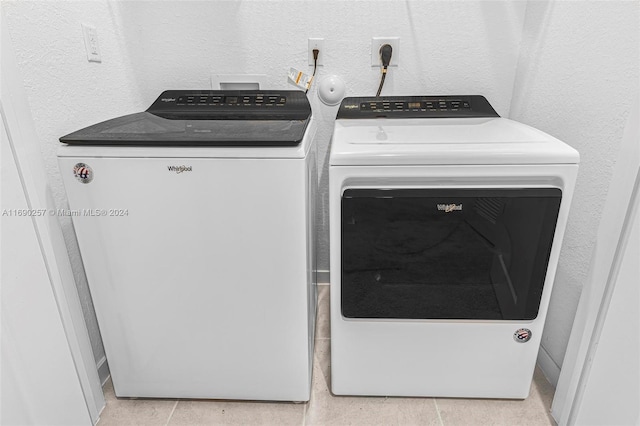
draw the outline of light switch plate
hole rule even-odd
[[[100,53],[97,33],[97,29],[90,25],[82,24],[82,28],[85,47],[87,54],[88,61],[93,62],[101,62],[101,57]]]

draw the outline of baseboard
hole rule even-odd
[[[328,270],[317,270],[317,283],[320,284],[329,284],[330,282],[330,271]]]
[[[557,386],[560,374],[560,368],[551,357],[542,345],[540,347],[537,359],[537,363],[540,368],[547,379],[552,385],[555,389]]]
[[[97,367],[99,379],[102,386],[106,383],[110,376],[110,372],[108,364],[106,358],[106,356],[103,356],[97,363]]]

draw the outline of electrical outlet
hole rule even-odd
[[[86,24],[82,24],[82,28],[85,47],[87,54],[88,61],[93,62],[101,62],[101,59],[98,41],[97,31],[95,27]]]
[[[390,66],[398,66],[399,60],[399,51],[400,37],[373,37],[371,44],[371,66],[376,67],[381,67],[380,50],[381,46],[385,44],[390,44],[392,47],[392,55],[390,63]]]
[[[319,52],[317,64],[319,66],[324,65],[324,38],[308,38],[308,65],[313,66],[314,64],[313,50],[318,48]]]

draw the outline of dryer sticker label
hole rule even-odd
[[[182,166],[167,166],[169,171],[174,172],[178,174],[185,172],[191,172],[192,170],[192,166],[180,165]]]
[[[73,172],[76,179],[82,183],[86,184],[90,183],[93,179],[93,170],[89,166],[84,163],[77,163],[74,167]]]
[[[517,329],[513,336],[515,341],[520,343],[524,343],[528,342],[531,338],[532,334],[531,330],[530,330],[526,328]]]
[[[437,207],[438,211],[443,211],[447,213],[449,213],[455,211],[462,211],[463,209],[463,204],[455,204],[451,203],[453,204],[437,204]]]

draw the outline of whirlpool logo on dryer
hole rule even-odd
[[[449,213],[455,211],[462,211],[463,209],[463,204],[457,204],[454,203],[450,204],[437,204],[437,207],[438,211],[443,211],[447,213]]]
[[[172,172],[174,172],[178,174],[185,172],[191,172],[192,170],[192,166],[180,165],[182,166],[167,166],[168,170]]]

